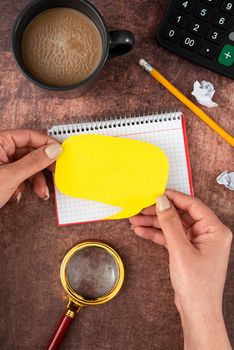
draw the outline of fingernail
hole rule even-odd
[[[43,200],[48,200],[50,197],[49,190],[47,186],[45,186],[45,189],[44,196]]]
[[[168,199],[166,195],[162,195],[162,196],[157,197],[157,201],[156,205],[159,212],[163,212],[167,210],[172,207],[171,206],[170,201]]]
[[[55,144],[51,144],[45,148],[45,152],[48,158],[51,159],[56,159],[62,151],[63,150],[60,144],[58,143],[53,143]]]
[[[130,230],[133,230],[134,232],[135,225],[131,225]]]
[[[16,197],[16,201],[19,203],[22,196],[22,192],[20,191],[19,191]]]

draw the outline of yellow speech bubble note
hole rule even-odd
[[[62,146],[63,150],[56,163],[55,178],[55,183],[59,191],[67,195],[83,199],[95,201],[116,206],[123,208],[120,212],[107,219],[120,219],[129,217],[139,213],[142,209],[155,203],[156,197],[164,193],[168,177],[168,161],[166,156],[161,149],[149,143],[130,139],[99,135],[78,135],[69,138],[63,142]]]

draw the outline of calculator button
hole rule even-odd
[[[234,46],[232,45],[224,45],[220,54],[218,58],[218,62],[222,65],[229,67],[232,66],[232,65],[234,61]]]
[[[181,36],[181,32],[175,28],[171,27],[167,27],[164,33],[164,37],[168,40],[172,42],[177,43],[179,40]]]
[[[191,21],[190,26],[189,24],[188,30],[189,32],[194,34],[200,36],[202,35],[206,27],[204,24],[198,21]]]
[[[198,39],[192,36],[191,37],[188,33],[188,35],[185,35],[182,40],[181,45],[186,48],[190,50],[195,51],[197,49],[198,43]]]
[[[231,17],[226,15],[221,14],[217,14],[214,19],[213,24],[225,30],[227,30],[229,26],[231,21]]]
[[[209,59],[214,59],[217,52],[217,48],[212,45],[208,43],[203,43],[201,47],[199,53],[203,56]]]
[[[234,32],[230,32],[228,36],[228,37],[230,41],[234,41]]]
[[[211,30],[210,28],[206,37],[208,40],[216,44],[220,44],[222,40],[224,35],[221,31],[217,29],[211,28]]]
[[[187,13],[190,13],[191,12],[195,2],[193,1],[195,0],[186,0],[188,1],[182,0],[177,0],[176,3],[176,8],[181,10]]]
[[[173,12],[171,17],[170,19],[170,23],[180,28],[184,28],[185,27],[187,22],[187,18],[186,15],[183,14],[178,12]]]
[[[203,0],[201,1],[207,4],[210,4],[212,6],[216,6],[216,4],[217,4],[219,0]]]
[[[232,15],[234,15],[234,1],[226,0],[224,1],[222,1],[222,3],[220,7],[220,9]]]
[[[196,17],[205,21],[209,21],[213,12],[213,11],[210,7],[202,6],[203,5],[196,7],[195,15]]]

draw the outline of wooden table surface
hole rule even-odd
[[[87,239],[101,239],[115,247],[123,259],[126,269],[126,279],[123,289],[117,298],[110,303],[92,308],[83,309],[73,324],[61,348],[66,349],[93,350],[100,349],[125,350],[178,350],[183,348],[183,340],[179,316],[173,303],[173,292],[169,278],[167,250],[136,237],[130,230],[129,220],[93,223],[60,228],[56,226],[53,194],[48,202],[37,199],[29,185],[19,204],[9,203],[0,212],[1,251],[0,266],[1,283],[0,288],[0,342],[2,350],[44,349],[53,330],[66,305],[66,296],[60,284],[59,275],[59,267],[62,259],[67,250],[80,241]],[[234,82],[191,63],[161,48],[156,44],[154,36],[168,2],[161,0],[156,1],[124,0],[114,1],[92,0],[105,18],[110,29],[129,29],[135,34],[136,44],[135,49],[127,56],[109,60],[96,83],[88,93],[80,98],[63,100],[43,93],[29,84],[18,70],[13,60],[10,47],[11,30],[16,16],[28,1],[22,0],[1,0],[0,37],[0,96],[1,106],[0,121],[2,129],[13,128],[32,128],[45,131],[47,127],[54,123],[64,123],[81,119],[94,119],[100,116],[159,110],[181,110],[185,113],[195,194],[214,210],[225,223],[234,229],[232,200],[234,196],[232,192],[216,184],[215,177],[226,169],[233,170],[231,147],[182,105],[138,66],[139,58],[144,57],[155,66],[189,97],[195,80],[210,80],[216,88],[215,100],[220,106],[207,112],[219,123],[233,134]],[[232,251],[224,296],[224,314],[230,338],[234,345],[234,316],[233,309],[234,281],[233,276],[234,256]],[[51,178],[48,174],[50,191],[53,192]]]

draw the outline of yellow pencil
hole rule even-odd
[[[139,62],[140,66],[141,66],[156,80],[161,84],[178,99],[194,113],[205,123],[225,140],[233,147],[234,145],[234,137],[227,132],[220,126],[200,108],[190,100],[182,93],[171,83],[162,75],[155,69],[143,59],[142,58]]]

